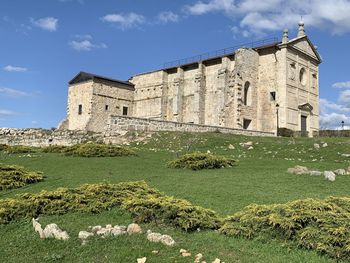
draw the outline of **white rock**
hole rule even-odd
[[[180,254],[185,253],[187,253],[187,250],[184,249],[180,249],[179,253],[180,251]]]
[[[130,224],[129,224],[127,228],[127,233],[130,234],[142,233],[141,227],[137,224],[134,223]]]
[[[41,225],[38,221],[38,219],[32,218],[32,221],[33,227],[35,231],[35,232],[39,233],[40,238],[45,238],[45,236],[43,232],[42,226]]]
[[[321,176],[324,174],[322,172],[318,171],[311,171],[308,173],[312,176]]]
[[[324,148],[328,146],[328,144],[327,143],[323,143],[322,146]]]
[[[52,224],[47,225],[43,231],[45,238],[54,238],[60,240],[65,240],[69,239],[69,236],[66,231],[62,231],[57,225],[57,224],[52,223]]]
[[[78,235],[78,238],[84,240],[91,236],[95,235],[94,234],[90,232],[84,231],[80,231]]]
[[[346,173],[345,169],[338,169],[333,172],[337,175],[345,175]]]
[[[335,181],[336,177],[337,176],[333,173],[335,172],[329,171],[324,171],[325,180],[326,179],[330,181]]]
[[[347,175],[350,175],[350,166],[349,166],[346,171]]]
[[[147,259],[146,257],[142,257],[144,258],[139,258],[137,259],[137,263],[145,263]]]
[[[316,149],[320,149],[320,145],[316,143],[314,145],[315,150]]]
[[[195,261],[193,262],[198,263],[202,260],[203,256],[201,253],[197,254],[195,257]]]
[[[211,262],[213,263],[221,263],[221,260],[217,258],[213,261]]]
[[[111,229],[110,234],[114,235],[115,236],[123,235],[127,233],[126,230],[119,228],[113,227],[115,228]]]
[[[350,157],[350,154],[341,154],[342,157]]]
[[[98,231],[102,229],[102,226],[98,225],[93,227],[92,228],[91,230],[93,234],[94,232],[96,235],[97,231]]]
[[[112,228],[114,227],[110,224],[107,224],[106,227],[107,229]]]
[[[247,149],[249,150],[253,150],[254,149],[253,146],[251,146]]]
[[[228,146],[228,149],[233,150],[236,148],[231,144]]]
[[[147,232],[147,239],[151,242],[161,242],[162,234],[158,233],[152,233],[149,229]]]
[[[171,236],[167,235],[162,235],[160,239],[160,242],[165,245],[170,246],[176,245],[175,244],[175,242]]]
[[[96,235],[105,236],[109,235],[111,233],[112,229],[102,228],[96,232]]]
[[[307,167],[296,165],[296,166],[292,168],[288,168],[288,172],[290,173],[299,175],[304,174],[309,174],[309,171]]]

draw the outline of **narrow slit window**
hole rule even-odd
[[[271,101],[275,101],[276,99],[276,92],[270,92],[270,99]]]
[[[78,115],[82,115],[82,104],[79,104],[78,107]]]
[[[125,107],[124,105],[123,109],[123,113],[122,111],[123,116],[127,116],[128,114],[128,107]]]
[[[105,105],[105,111],[108,111],[109,109],[109,105]]]

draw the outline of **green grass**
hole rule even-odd
[[[111,183],[142,180],[168,195],[188,200],[195,205],[213,209],[223,216],[231,215],[252,203],[263,204],[283,203],[298,199],[309,198],[324,198],[330,196],[349,196],[350,176],[338,176],[335,182],[328,182],[322,177],[288,174],[287,168],[300,164],[311,169],[328,170],[349,167],[350,158],[342,157],[340,153],[350,153],[350,140],[345,138],[310,139],[306,138],[264,138],[227,135],[218,133],[198,134],[161,133],[154,135],[148,143],[141,142],[132,144],[138,153],[137,157],[95,158],[71,157],[52,153],[36,153],[29,155],[0,153],[1,163],[23,165],[26,169],[43,171],[47,178],[43,182],[18,189],[8,190],[0,192],[0,198],[12,197],[19,193],[37,192],[43,189],[52,191],[58,187],[76,187],[84,183],[98,183],[104,181]],[[77,237],[78,232],[94,224],[118,224],[131,222],[131,216],[115,209],[98,215],[72,213],[60,216],[43,216],[42,222],[48,223],[53,222],[57,223],[73,237],[67,243],[53,240],[41,240],[33,231],[29,221],[24,220],[0,226],[0,255],[5,255],[6,262],[50,262],[55,260],[59,262],[136,262],[136,257],[147,256],[149,262],[193,262],[193,258],[179,258],[179,248],[189,249],[193,254],[203,253],[208,263],[217,257],[226,262],[333,262],[328,258],[318,255],[315,252],[292,248],[287,244],[282,244],[272,240],[269,242],[228,237],[212,232],[203,231],[189,234],[166,226],[152,226],[152,230],[158,227],[160,232],[171,234],[178,243],[174,249],[147,242],[144,235],[92,240],[85,246],[81,246]],[[221,155],[238,160],[239,164],[233,168],[195,171],[180,169],[168,169],[166,163],[187,152],[199,151],[208,152]],[[244,149],[239,142],[254,141],[253,150]],[[328,147],[315,150],[313,143],[328,142]],[[151,250],[159,250],[159,255],[152,255]],[[234,150],[227,148],[230,144],[234,146]]]

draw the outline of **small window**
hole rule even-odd
[[[251,92],[250,83],[247,81],[244,86],[244,97],[243,101],[244,105],[249,106],[251,105]]]
[[[82,104],[79,104],[78,107],[78,115],[82,115]]]
[[[128,114],[128,107],[125,107],[124,105],[123,110],[123,116],[127,116]]]
[[[243,129],[249,130],[251,125],[251,120],[247,119],[244,119],[243,122]]]
[[[301,84],[304,86],[307,84],[307,73],[305,69],[306,68],[301,68],[299,75],[299,79]]]
[[[109,105],[105,105],[105,111],[108,111],[109,109]]]
[[[276,92],[270,92],[270,101],[275,101],[276,99]]]

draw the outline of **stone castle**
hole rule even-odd
[[[288,31],[284,30],[282,40],[250,48],[243,47],[228,52],[224,50],[212,56],[202,56],[197,59],[179,61],[156,71],[134,75],[127,81],[122,81],[82,72],[77,75],[69,82],[67,119],[61,124],[61,128],[99,132],[104,131],[110,127],[111,123],[123,122],[123,116],[130,121],[143,119],[156,120],[160,123],[180,123],[184,125],[211,126],[274,133],[280,128],[286,128],[295,131],[307,132],[311,135],[319,130],[319,82],[318,65],[322,62],[317,50],[305,34],[304,23],[300,21],[297,37],[289,40]],[[137,129],[137,125],[132,125],[133,129]]]

